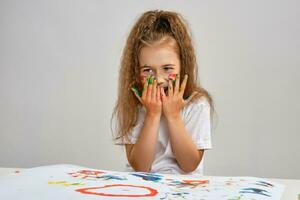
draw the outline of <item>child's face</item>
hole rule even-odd
[[[163,86],[161,87],[167,88],[169,79],[175,80],[177,74],[180,75],[180,61],[177,53],[173,47],[163,44],[165,45],[146,46],[142,48],[139,55],[140,73],[140,80],[143,84],[147,81],[147,77],[151,75],[157,80],[158,85]]]

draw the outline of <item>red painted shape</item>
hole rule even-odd
[[[144,81],[145,80],[147,76],[143,75],[141,75],[139,76],[140,80],[140,81]]]
[[[75,190],[75,191],[79,192],[83,194],[89,194],[101,196],[118,197],[150,197],[154,196],[158,193],[157,190],[156,190],[152,188],[143,186],[139,186],[123,184],[115,184],[111,185],[107,185],[100,187],[83,188]],[[112,187],[127,187],[140,188],[145,189],[149,191],[149,193],[145,194],[135,194],[137,195],[131,194],[112,194],[106,193],[92,192],[91,190],[99,189],[104,188],[109,188]]]
[[[176,78],[177,74],[176,73],[172,73],[167,76],[170,78]]]
[[[183,180],[184,183],[191,184],[208,184],[209,182],[209,180]]]
[[[69,173],[67,174],[69,174],[73,177],[78,177],[80,175],[84,175],[84,177],[86,177],[90,175],[97,176],[97,175],[105,173],[105,172],[93,170],[78,170],[80,171]]]
[[[79,173],[87,175],[96,175],[105,173],[101,171],[87,170],[81,170],[77,172]]]

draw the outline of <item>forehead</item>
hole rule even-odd
[[[166,45],[156,45],[154,46],[146,46],[142,48],[139,54],[139,62],[140,66],[145,66],[143,65],[152,66],[160,66],[166,64],[170,64],[179,65],[179,57],[176,51],[172,46]]]

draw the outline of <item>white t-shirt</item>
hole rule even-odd
[[[211,140],[211,131],[210,112],[210,108],[209,103],[203,97],[190,104],[185,107],[181,110],[181,117],[184,122],[186,130],[191,137],[194,143],[198,149],[212,149]],[[156,146],[155,158],[152,164],[150,172],[158,173],[179,174],[187,174],[180,169],[178,165],[175,157],[172,151],[171,145],[169,137],[166,119],[162,115],[160,122],[157,145]],[[138,139],[140,133],[143,126],[144,117],[146,112],[144,108],[140,108],[139,111],[139,115],[137,125],[133,128],[131,136],[129,136],[129,141],[125,141],[121,143],[118,142],[117,144],[135,144]],[[188,174],[203,174],[203,158],[196,170]],[[133,171],[129,163],[126,164],[127,171]]]

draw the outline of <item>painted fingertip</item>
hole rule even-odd
[[[151,74],[147,79],[148,85],[152,85],[153,83],[153,76]]]
[[[148,83],[149,81],[149,80],[151,76],[152,75],[147,75],[146,80]]]
[[[142,95],[136,87],[132,87],[133,91],[139,96],[141,97]]]

